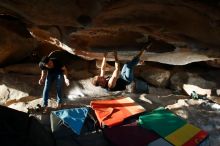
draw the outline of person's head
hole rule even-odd
[[[54,67],[53,61],[49,58],[49,57],[46,56],[42,57],[41,62],[40,60],[39,67],[42,69],[49,68],[49,69]]]
[[[92,83],[92,84],[96,86],[100,86],[104,88],[105,87],[107,82],[105,78],[100,76],[95,76],[94,78],[93,76]]]

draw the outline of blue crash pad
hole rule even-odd
[[[83,126],[88,113],[88,108],[76,108],[72,109],[65,109],[56,111],[52,111],[52,114],[56,115],[56,116],[64,122],[62,123],[73,130],[76,134],[80,135],[81,130]]]

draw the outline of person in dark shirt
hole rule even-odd
[[[65,83],[68,87],[69,85],[69,80],[67,77],[67,70],[63,63],[54,55],[52,55],[58,52],[54,51],[47,56],[44,56],[41,60],[39,64],[40,69],[42,70],[41,72],[41,76],[39,80],[39,84],[42,85],[44,84],[43,95],[42,94],[43,102],[43,107],[47,107],[48,105],[49,92],[52,84],[54,80],[56,82],[57,100],[57,106],[59,107],[61,106],[62,98],[62,89],[63,81],[65,81]]]
[[[115,69],[111,77],[105,77],[105,70],[107,53],[104,54],[101,67],[101,72],[99,76],[95,76],[92,80],[92,84],[96,86],[100,86],[110,91],[118,91],[125,90],[127,85],[128,85],[133,81],[134,77],[134,72],[133,74],[134,68],[138,63],[140,60],[141,55],[143,54],[145,50],[143,50],[145,49],[141,50],[139,54],[136,56],[130,61],[125,64],[124,65],[120,74],[120,68],[117,55],[117,52],[114,52],[115,62]]]

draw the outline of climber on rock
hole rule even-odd
[[[93,77],[92,82],[92,84],[96,86],[100,86],[110,91],[118,91],[125,90],[127,85],[128,85],[133,81],[134,77],[134,68],[138,63],[140,60],[140,58],[143,54],[145,50],[143,48],[132,60],[123,65],[121,72],[120,74],[120,66],[118,60],[117,54],[116,50],[114,53],[115,63],[115,68],[111,76],[105,76],[105,70],[107,53],[104,54],[101,67],[101,72],[99,76],[97,76]]]

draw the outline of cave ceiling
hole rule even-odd
[[[16,54],[15,61],[23,58],[44,43],[44,46],[51,45],[56,49],[63,49],[73,54],[89,60],[96,59],[101,59],[103,52],[117,50],[119,53],[119,59],[124,60],[129,60],[138,51],[145,46],[147,50],[142,59],[146,61],[150,61],[176,65],[184,65],[193,62],[218,60],[220,56],[220,5],[218,1],[214,1],[210,2],[205,0],[201,1],[197,0],[107,0],[51,0],[47,1],[43,0],[4,0],[0,2],[0,38],[0,64],[6,64],[10,62],[10,58]],[[109,54],[108,60],[113,60],[113,55]]]

